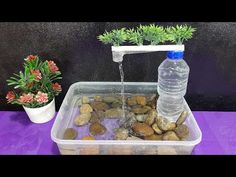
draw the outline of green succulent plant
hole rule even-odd
[[[181,44],[185,41],[191,39],[193,34],[196,30],[196,29],[186,25],[177,25],[174,27],[168,27],[164,28],[164,27],[153,24],[149,24],[151,25],[141,25],[135,29],[129,29],[123,28],[119,29],[115,29],[109,32],[106,31],[104,34],[98,36],[98,39],[105,44],[110,44],[114,46],[119,46],[123,44],[123,43],[127,41],[130,43],[138,45],[143,45],[145,40],[146,41],[151,45],[158,45],[159,43],[163,43],[167,41],[170,41],[176,44]]]
[[[185,41],[192,38],[193,32],[197,31],[195,30],[197,29],[190,27],[192,26],[182,25],[176,25],[176,27],[167,27],[166,30],[167,36],[169,41],[173,42],[177,44],[181,44]]]
[[[144,39],[145,40],[149,42],[150,42],[151,45],[157,45],[157,44],[165,42],[167,40],[167,36],[165,30],[162,26],[160,26],[153,24],[151,24],[147,26],[146,25],[144,26],[140,25],[138,29],[139,32],[143,35]]]
[[[144,40],[144,36],[143,35],[140,31],[133,29],[129,29],[128,31],[127,29],[128,40],[130,43],[138,45],[143,45]]]
[[[105,44],[111,44],[115,46],[119,46],[124,43],[127,39],[127,35],[126,28],[123,28],[119,29],[115,29],[110,32],[107,32],[107,31],[103,34],[98,36],[98,39]]]

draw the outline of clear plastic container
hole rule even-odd
[[[60,153],[64,155],[68,154],[69,155],[86,155],[94,154],[99,155],[105,154],[104,155],[124,154],[131,155],[158,154],[190,154],[195,146],[201,141],[202,135],[201,131],[189,107],[184,99],[184,109],[189,112],[189,116],[187,118],[185,122],[190,130],[190,134],[187,140],[183,141],[160,141],[138,140],[64,140],[62,139],[65,129],[72,126],[75,112],[77,112],[79,108],[78,106],[80,98],[85,95],[115,94],[119,94],[122,86],[120,82],[78,82],[71,85],[65,97],[58,113],[55,121],[51,131],[51,137],[54,142],[57,143]],[[151,83],[125,82],[125,93],[138,94],[156,94],[157,83]]]

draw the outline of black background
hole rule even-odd
[[[120,77],[118,68],[118,64],[112,61],[110,46],[104,45],[97,40],[97,36],[107,30],[124,27],[134,27],[140,24],[148,24],[153,22],[59,22],[40,22],[36,23],[30,22],[1,22],[0,28],[0,110],[23,110],[21,107],[13,105],[7,104],[5,100],[5,95],[11,88],[6,85],[6,80],[15,72],[22,70],[23,58],[30,54],[36,54],[45,59],[51,59],[56,62],[63,74],[63,79],[61,82],[63,91],[56,99],[57,111],[70,85],[75,82],[84,81],[119,81]],[[187,94],[186,99],[192,110],[203,110],[236,111],[236,64],[235,60],[236,52],[236,23],[232,22],[183,22],[179,23],[173,22],[169,23],[165,22],[154,22],[161,25],[189,24],[198,29],[192,40],[188,41],[186,45],[185,59],[190,68],[190,74]],[[125,75],[125,81],[140,82],[156,82],[158,66],[165,58],[165,52],[133,55],[126,56],[123,63]]]

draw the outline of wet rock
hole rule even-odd
[[[144,106],[147,104],[146,97],[144,96],[136,96],[137,105],[138,104]]]
[[[131,111],[136,114],[144,114],[148,112],[150,110],[144,107],[140,107],[142,108],[132,108]]]
[[[83,96],[82,99],[82,103],[84,104],[88,104],[90,100],[89,99],[87,96]]]
[[[176,127],[176,123],[175,122],[171,122],[170,121],[168,130],[174,130]]]
[[[188,115],[188,112],[187,111],[183,111],[179,117],[176,122],[177,126],[180,125],[185,122],[186,119]]]
[[[163,133],[161,129],[158,127],[157,123],[154,123],[152,126],[152,127],[156,134],[157,133],[159,135],[161,135]]]
[[[92,136],[85,136],[80,140],[94,140],[96,139]]]
[[[123,113],[122,109],[116,108],[111,108],[113,109],[109,109],[105,111],[105,117],[108,118],[120,118],[121,117]]]
[[[164,134],[163,135],[163,140],[179,141],[180,139],[179,138],[174,131],[169,131]]]
[[[144,123],[140,123],[136,122],[137,123],[134,123],[132,127],[133,131],[139,135],[140,136],[149,136],[153,134],[154,134],[154,130],[148,125]]]
[[[107,97],[103,97],[103,101],[106,103],[110,103],[119,102],[120,101],[117,97],[113,96],[105,96]]]
[[[136,122],[137,122],[135,114],[132,112],[127,112],[126,114],[126,118],[127,120],[124,126],[126,127],[130,127]]]
[[[91,115],[90,122],[89,120],[90,123],[99,122],[100,120],[98,116],[97,112],[92,112]]]
[[[145,121],[145,123],[151,126],[155,121],[156,117],[157,117],[157,113],[156,110],[152,109],[153,110],[150,110],[147,117]]]
[[[85,114],[81,114],[75,118],[74,123],[76,126],[80,126],[84,125],[88,123],[91,117],[91,113],[83,113]]]
[[[147,111],[149,111],[153,109],[149,106],[144,106],[142,107],[149,110]]]
[[[90,113],[94,110],[93,109],[89,104],[82,104],[82,106],[80,108],[80,113],[82,114],[86,113]]]
[[[100,96],[95,96],[94,99],[95,102],[102,102],[102,97]]]
[[[140,138],[135,136],[131,136],[126,139],[127,140],[144,140]]]
[[[162,135],[152,134],[152,135],[144,137],[145,140],[162,140]]]
[[[159,128],[164,131],[173,130],[176,126],[174,122],[169,122],[167,119],[160,116],[158,117],[156,122]]]
[[[135,118],[136,117],[134,113],[132,112],[127,112],[126,117],[128,118],[126,119]]]
[[[113,102],[111,105],[112,108],[121,108],[122,107],[122,103],[118,102]]]
[[[146,119],[148,115],[146,114],[138,114],[140,115],[136,115],[136,120],[140,122],[145,122]]]
[[[127,129],[123,128],[119,128],[115,130],[115,139],[118,140],[126,140],[128,136],[129,132]]]
[[[179,138],[184,139],[188,137],[189,133],[189,128],[184,124],[180,124],[182,125],[177,126],[174,131],[175,131],[175,132]]]
[[[92,101],[91,106],[95,111],[105,111],[109,109],[109,105],[103,102],[99,102],[95,101],[97,102],[93,102]]]
[[[101,120],[105,118],[105,112],[103,111],[98,111],[96,112],[97,114],[99,119]]]
[[[147,104],[149,106],[153,109],[156,109],[157,97],[156,95],[153,95],[148,99]]]
[[[130,107],[131,106],[137,105],[136,97],[131,97],[127,99],[127,103]]]
[[[97,122],[95,122],[91,124],[89,128],[90,133],[93,135],[101,135],[105,133],[106,131],[106,127],[101,124]]]
[[[68,140],[72,140],[76,139],[76,138],[78,134],[76,130],[72,128],[67,128],[64,133],[63,138],[63,139]]]

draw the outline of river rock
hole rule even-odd
[[[143,108],[149,109],[147,110],[149,111],[153,109],[151,107],[146,105],[147,106],[143,106]]]
[[[123,128],[119,128],[115,130],[115,139],[118,140],[126,140],[128,136],[129,132],[127,129]]]
[[[96,101],[91,103],[91,107],[96,111],[105,111],[109,109],[109,105],[103,102],[100,102]]]
[[[144,96],[136,96],[137,105],[138,104],[144,106],[147,104],[146,97]]]
[[[174,130],[178,137],[182,139],[184,139],[188,137],[189,133],[189,128],[184,124],[180,124],[182,125],[178,125],[175,129],[176,130]]]
[[[179,138],[174,131],[168,131],[164,134],[163,135],[163,140],[179,141],[180,139]]]
[[[82,103],[84,104],[88,104],[90,101],[88,97],[87,96],[83,96],[82,99]]]
[[[176,123],[175,122],[171,122],[170,121],[168,130],[174,130],[176,127]]]
[[[183,111],[179,117],[176,122],[177,126],[180,125],[185,122],[186,119],[188,115],[188,112],[187,111]]]
[[[113,102],[111,105],[112,108],[121,108],[122,107],[122,103],[118,102]]]
[[[72,140],[76,139],[76,138],[78,134],[76,130],[72,128],[67,128],[64,133],[63,138],[64,139],[68,140]]]
[[[81,114],[75,118],[74,123],[74,124],[78,126],[82,126],[88,123],[91,117],[91,113],[83,113],[85,114]]]
[[[113,96],[105,96],[107,97],[103,97],[103,101],[106,103],[110,103],[119,102],[120,101],[117,97]]]
[[[90,123],[99,122],[100,120],[98,116],[97,112],[92,112],[91,115],[90,122],[89,120]]]
[[[103,111],[98,111],[96,112],[97,114],[99,119],[101,120],[105,118],[105,112]]]
[[[90,113],[94,110],[93,109],[89,104],[82,104],[82,106],[80,108],[80,113],[82,114],[86,113]]]
[[[145,122],[146,119],[148,115],[146,114],[138,114],[140,115],[136,115],[136,120],[139,122]]]
[[[95,102],[102,102],[103,100],[101,96],[95,96],[94,99]]]
[[[137,105],[136,97],[135,98],[134,96],[129,98],[127,99],[127,103],[130,107],[131,106]]]
[[[157,99],[157,95],[153,95],[148,99],[147,104],[149,106],[153,109],[156,109]]]
[[[102,124],[98,122],[95,122],[91,124],[89,128],[90,133],[93,135],[101,135],[105,133],[106,131],[106,127],[102,125]]]
[[[108,118],[120,118],[121,117],[123,112],[122,109],[116,108],[112,108],[105,111],[105,117]]]
[[[162,135],[152,134],[152,135],[144,137],[145,140],[162,140]]]
[[[144,123],[140,123],[136,122],[137,123],[134,123],[132,127],[133,131],[139,135],[140,136],[149,136],[153,134],[154,134],[154,130],[148,125]]]
[[[136,114],[144,114],[148,112],[150,110],[148,108],[144,107],[139,107],[141,108],[138,107],[136,108],[132,108],[131,111]]]
[[[148,114],[147,119],[146,117],[145,123],[151,126],[154,122],[157,116],[157,113],[155,109],[153,109],[149,111]]]
[[[136,122],[137,122],[135,114],[132,112],[127,112],[126,114],[126,118],[127,120],[125,124],[125,127],[130,127]]]
[[[167,119],[160,116],[158,117],[156,122],[159,128],[164,131],[173,130],[176,126],[174,122],[169,122]]]
[[[152,126],[152,127],[156,134],[157,133],[159,135],[161,135],[163,133],[161,129],[158,127],[157,123],[154,123]]]
[[[80,140],[94,140],[96,139],[92,136],[85,136]]]

